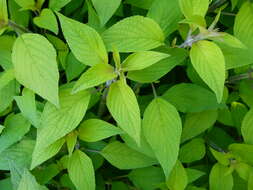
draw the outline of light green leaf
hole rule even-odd
[[[168,178],[172,169],[176,162],[178,155],[179,149],[180,139],[182,128],[181,120],[179,115],[175,107],[170,104],[166,101],[160,98],[156,98],[149,104],[144,113],[143,124],[144,135],[154,152],[156,156],[164,171],[166,178]]]
[[[167,36],[176,30],[178,26],[178,22],[180,21],[182,16],[181,11],[179,5],[179,0],[174,0],[170,1],[166,0],[155,0],[150,8],[148,13],[147,16],[153,19],[160,25],[164,32],[165,36]]]
[[[38,17],[35,17],[33,20],[36,25],[41,28],[43,28],[49,30],[53,32],[57,35],[58,33],[58,25],[56,17],[53,12],[52,10],[48,9],[43,9]]]
[[[35,9],[36,11],[36,5],[35,0],[15,0],[15,1],[22,9],[20,10],[29,10],[29,9],[34,11]]]
[[[126,58],[122,64],[122,68],[124,71],[128,71],[139,70],[146,68],[170,56],[171,55],[163,53],[152,51],[142,51],[140,52],[134,53],[130,55]]]
[[[221,152],[217,151],[210,147],[210,150],[215,159],[221,164],[225,166],[229,166],[230,162],[230,161],[233,157],[233,155],[229,153]]]
[[[211,190],[232,190],[233,188],[233,177],[231,173],[229,174],[227,174],[227,171],[230,169],[227,167],[222,165],[217,163],[217,164],[214,165],[212,169],[209,177],[210,189]]]
[[[251,109],[246,115],[243,120],[241,128],[241,130],[244,140],[244,142],[249,144],[253,144],[253,135],[252,137],[253,133],[253,109]]]
[[[34,150],[32,154],[32,161],[30,169],[34,169],[34,168],[47,160],[52,157],[59,152],[61,148],[65,142],[65,139],[63,138],[58,140],[46,147],[38,148],[37,149],[38,145],[36,145]]]
[[[13,1],[8,1],[8,8],[10,16],[10,19],[14,22],[25,27],[28,27],[29,22],[30,18],[30,12],[29,10],[21,11],[20,10],[21,7],[14,1],[12,0]]]
[[[100,63],[107,63],[108,61],[107,53],[103,42],[99,34],[92,28],[87,25],[81,23],[72,19],[66,17],[59,13],[57,13],[58,16],[60,20],[64,36],[71,50],[77,59],[81,62],[86,65],[92,65],[90,66]]]
[[[196,113],[188,113],[186,116],[182,133],[181,142],[185,142],[185,141],[190,139],[202,133],[209,128],[213,126],[217,119],[218,115],[217,110],[209,110],[205,111]]]
[[[66,5],[70,2],[72,1],[70,0],[49,0],[49,8],[55,11],[59,11]]]
[[[215,92],[218,102],[221,102],[222,99],[225,80],[225,61],[222,52],[218,46],[212,42],[207,41],[203,40],[193,44],[193,45],[190,52],[190,56],[192,64],[194,68],[206,84]]]
[[[205,147],[204,140],[199,138],[198,138],[191,140],[189,143],[185,144],[180,148],[179,155],[179,160],[183,163],[189,163],[200,160],[204,157],[206,152]]]
[[[20,109],[23,116],[30,121],[31,124],[37,127],[38,127],[39,123],[39,116],[37,112],[36,105],[35,97],[34,93],[30,90],[26,88],[24,88],[22,92],[22,96],[15,96],[14,98],[19,108]]]
[[[137,143],[137,144],[141,144],[140,143],[141,123],[140,112],[137,100],[135,95],[131,88],[122,80],[121,80],[114,83],[110,86],[106,102],[107,108],[108,106],[109,111],[120,127],[134,139]]]
[[[29,131],[30,127],[30,123],[20,114],[16,114],[15,116],[14,114],[7,117],[4,124],[5,128],[2,133],[0,137],[0,152],[1,152],[13,144],[21,140],[25,134]]]
[[[92,2],[99,17],[100,18],[101,26],[104,26],[113,15],[116,11],[120,5],[121,1],[122,0],[109,0],[111,1],[105,0],[92,0]]]
[[[184,190],[186,187],[188,182],[187,175],[186,171],[182,164],[178,161],[177,161],[166,183],[169,189],[174,190]]]
[[[74,150],[75,146],[77,142],[77,135],[78,135],[76,131],[73,131],[69,133],[66,137],[66,142],[68,151],[70,155],[71,155]]]
[[[158,167],[150,166],[152,167],[141,168],[132,170],[128,175],[130,180],[132,181],[137,188],[142,189],[148,190],[152,190],[156,189],[159,185],[165,181],[165,177],[162,169]]]
[[[99,85],[113,79],[117,77],[117,75],[112,66],[108,64],[96,64],[90,68],[84,73],[83,73],[79,79],[75,84],[73,88],[72,93],[76,93],[83,90]]]
[[[253,44],[253,40],[251,37],[253,34],[253,11],[252,13],[253,8],[253,4],[250,2],[246,1],[242,6],[240,9],[238,14],[236,15],[234,27],[234,35],[248,47],[251,51],[252,53]]]
[[[59,76],[56,59],[56,54],[55,50],[45,37],[38,34],[27,34],[20,35],[16,40],[13,49],[12,57],[12,61],[14,66],[15,76],[18,81],[27,88],[32,90],[39,95],[52,103],[57,106],[59,105],[58,90],[58,84]]]
[[[0,0],[0,29],[4,27],[8,24],[8,12],[6,0]]]
[[[74,95],[70,95],[70,89],[62,89],[60,93],[60,98],[61,108],[59,109],[55,107],[55,106],[48,102],[45,106],[41,118],[41,125],[38,130],[35,151],[33,157],[34,163],[37,156],[36,154],[42,149],[46,148],[53,143],[59,139],[63,137],[77,127],[77,126],[83,118],[88,107],[89,102],[90,98],[90,93],[86,91],[83,91]]]
[[[17,190],[43,190],[44,188],[44,187],[38,184],[35,178],[29,171],[25,169],[20,182]]]
[[[164,36],[163,32],[158,24],[152,19],[140,16],[133,16],[124,19],[120,21],[111,27],[102,34],[105,43],[108,50],[112,52],[114,46],[121,52],[125,52],[142,51],[149,50],[160,46],[164,44]]]
[[[106,146],[102,151],[101,153],[104,158],[114,166],[118,168],[123,170],[128,169],[133,169],[146,167],[158,163],[154,159],[147,156],[130,148],[125,144],[121,143],[117,141],[114,141]]]
[[[218,108],[222,106],[217,103],[217,101],[215,95],[210,91],[198,85],[193,84],[189,83],[182,83],[176,85],[172,87],[163,94],[163,98],[169,102],[176,107],[179,111],[184,112],[201,112],[207,110],[217,109]]]
[[[148,83],[153,82],[159,79],[170,71],[176,66],[180,64],[187,56],[187,51],[181,48],[167,48],[160,51],[163,53],[169,54],[170,55],[169,57],[158,62],[146,68],[141,70],[133,71],[128,72],[128,73],[127,77],[132,80],[142,83]]]
[[[221,35],[217,37],[209,38],[216,42],[225,44],[225,45],[236,48],[240,48],[247,49],[245,45],[239,40],[235,37],[227,33],[221,32],[218,34]]]
[[[235,156],[238,161],[241,161],[247,163],[251,165],[253,165],[253,145],[243,144],[231,144],[228,149],[229,149],[231,153]]]
[[[198,16],[205,17],[205,15],[207,12],[209,4],[209,0],[179,0],[180,7],[182,12],[187,19],[191,19],[192,17],[196,15]]]
[[[84,189],[91,190],[95,190],[95,177],[94,170],[91,159],[84,153],[78,150],[76,150],[69,159],[68,166],[68,170],[69,176],[71,180],[74,184],[77,189],[80,190],[86,190]]]
[[[87,120],[82,123],[81,124],[78,130],[78,135],[81,140],[88,142],[94,142],[102,140],[109,137],[123,133],[123,131],[117,127],[116,127],[109,123],[102,120],[96,119],[91,119]]]
[[[7,70],[3,72],[0,73],[0,90],[4,87],[11,81],[15,79],[14,72],[14,70],[12,69],[8,69],[10,70]]]

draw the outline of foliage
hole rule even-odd
[[[253,190],[253,32],[253,2],[249,0],[0,0],[0,190],[208,190]]]

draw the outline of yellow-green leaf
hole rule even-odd
[[[221,102],[222,99],[225,80],[225,62],[224,57],[221,50],[217,45],[212,42],[207,41],[203,40],[193,44],[193,45],[190,52],[190,56],[192,64],[194,68],[205,83],[215,92],[218,102]]]
[[[102,140],[111,136],[118,135],[116,134],[121,134],[123,131],[117,127],[116,127],[109,123],[102,120],[96,119],[90,119],[88,120],[87,120],[82,123],[81,124],[78,131],[78,135],[81,140],[88,142],[95,142],[101,140]]]
[[[156,156],[164,171],[166,178],[168,178],[176,162],[178,155],[179,151],[180,139],[182,128],[181,120],[179,114],[175,108],[175,107],[170,104],[166,101],[160,98],[156,98],[149,104],[144,113],[143,124],[144,135],[154,152]]]
[[[71,180],[77,189],[78,190],[95,190],[95,177],[94,170],[91,159],[84,153],[78,150],[76,150],[71,156],[69,159],[68,164],[68,170],[69,176]]]
[[[58,88],[58,84],[59,76],[56,59],[56,52],[53,46],[48,41],[46,38],[38,34],[27,34],[22,35],[17,38],[15,42],[13,47],[12,60],[14,67],[15,77],[21,84],[30,89],[53,104],[59,107]]]
[[[63,15],[59,13],[57,13],[61,23],[61,25],[65,39],[66,39],[69,46],[76,58],[81,62],[86,65],[92,65],[90,66],[100,63],[107,63],[108,61],[107,53],[104,45],[103,41],[98,33],[92,28],[87,25],[81,23],[72,19],[68,18]]]
[[[72,92],[72,93],[76,93],[83,90],[99,85],[105,82],[113,79],[116,78],[117,75],[112,66],[108,64],[97,64],[90,68],[84,73],[81,76],[74,86]]]
[[[0,0],[0,29],[6,25],[8,24],[8,13],[6,0]]]
[[[191,19],[192,17],[196,15],[198,16],[205,17],[205,15],[208,9],[209,4],[209,0],[179,0],[180,7],[182,12],[187,19]]]
[[[141,16],[134,16],[123,19],[111,27],[102,34],[105,43],[108,50],[112,51],[115,45],[119,52],[125,52],[142,51],[149,50],[155,48],[164,44],[164,40],[165,38],[163,32],[158,24],[152,19]]]
[[[126,71],[140,70],[150,66],[160,61],[161,60],[166,58],[170,56],[171,55],[163,53],[152,51],[143,51],[135,53],[134,53],[127,57],[122,64],[122,68],[125,72]]]
[[[141,122],[139,106],[135,95],[131,88],[122,80],[116,82],[111,85],[109,90],[106,102],[108,108],[113,117],[121,128],[133,138],[137,143],[138,144],[140,144]]]

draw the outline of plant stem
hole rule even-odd
[[[85,151],[89,152],[96,153],[100,154],[100,151],[96,150],[90,149],[85,148]]]
[[[246,79],[253,79],[253,75],[252,72],[253,74],[253,69],[251,69],[246,73],[245,73],[238,75],[230,77],[226,82],[229,83],[234,83],[241,80]]]
[[[158,97],[156,91],[155,87],[153,83],[151,83],[151,85],[155,99],[156,98]]]
[[[33,33],[31,31],[24,27],[20,25],[19,25],[16,23],[10,20],[8,22],[8,26],[15,30],[15,31],[18,30],[24,33]]]
[[[216,10],[218,8],[225,4],[227,1],[228,0],[221,0],[217,1],[210,6],[208,12],[212,12]]]

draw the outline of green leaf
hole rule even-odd
[[[174,190],[184,190],[186,187],[188,182],[187,175],[186,171],[182,164],[178,161],[177,161],[166,183],[169,189]]]
[[[158,167],[150,166],[152,167],[141,168],[132,170],[128,175],[129,179],[133,182],[136,187],[140,189],[151,190],[152,190],[156,189],[159,185],[165,181],[165,177],[162,169]]]
[[[8,24],[8,12],[6,0],[0,0],[0,29],[6,25]]]
[[[144,135],[154,152],[156,156],[164,171],[166,178],[168,178],[172,169],[176,162],[178,155],[179,149],[180,139],[182,128],[181,120],[179,115],[175,107],[170,104],[166,101],[160,98],[156,98],[149,104],[144,113],[143,124]]]
[[[246,116],[244,118],[242,123],[241,130],[243,136],[244,142],[249,144],[253,144],[253,138],[252,140],[253,130],[253,109],[252,109],[248,112],[247,112]]]
[[[68,151],[70,155],[71,155],[74,150],[75,146],[77,142],[77,135],[78,135],[76,131],[73,131],[69,133],[66,137],[66,142]]]
[[[140,144],[141,123],[140,112],[137,100],[135,95],[131,88],[122,80],[121,80],[112,84],[109,89],[108,95],[106,100],[106,104],[109,110],[109,111],[120,127],[139,144]]]
[[[179,5],[179,1],[177,0],[170,1],[166,0],[155,0],[150,8],[148,13],[147,16],[153,19],[160,25],[164,32],[165,36],[167,36],[176,30],[178,26],[178,22],[180,21],[182,16],[181,11]]]
[[[3,72],[0,73],[0,90],[4,87],[11,81],[15,79],[14,72],[14,70],[12,69],[8,69],[10,70],[7,70]]]
[[[43,190],[42,187],[43,186],[40,186],[37,182],[35,178],[28,170],[24,170],[24,173],[23,174],[17,190]]]
[[[229,149],[231,153],[235,156],[238,161],[242,161],[251,165],[253,165],[253,145],[243,144],[231,144],[228,149]]]
[[[0,137],[0,152],[1,152],[13,144],[21,140],[25,134],[29,131],[30,127],[30,123],[20,114],[16,114],[15,116],[14,114],[7,117],[4,124],[5,128],[2,133]]]
[[[32,158],[32,155],[31,157],[34,148],[35,142],[34,140],[23,140],[18,143],[13,145],[2,152],[0,154],[0,169],[3,170],[10,170],[10,164],[8,164],[6,163],[13,162],[19,168],[27,168],[30,166]]]
[[[60,90],[60,98],[61,108],[59,109],[50,103],[49,102],[46,104],[41,117],[41,125],[38,130],[35,151],[33,157],[34,163],[37,156],[35,152],[39,152],[41,149],[46,148],[56,141],[63,137],[76,128],[80,122],[83,118],[88,107],[90,96],[89,92],[83,91],[74,95],[70,95],[70,88]]]
[[[125,52],[142,51],[149,50],[160,46],[164,44],[164,35],[159,25],[152,19],[140,16],[133,16],[124,19],[118,22],[103,33],[102,36],[108,50],[112,52],[114,46],[121,52]]]
[[[240,82],[239,87],[239,94],[243,101],[244,102],[250,107],[252,108],[253,106],[253,100],[252,98],[253,94],[252,87],[253,83],[252,80],[244,80]]]
[[[70,0],[49,0],[49,8],[55,11],[59,11],[66,5],[70,2],[72,1]]]
[[[91,66],[100,63],[107,63],[108,61],[107,53],[103,42],[99,34],[92,28],[87,25],[81,23],[72,19],[66,17],[59,13],[57,13],[58,16],[60,20],[64,36],[71,50],[77,59],[81,62],[86,65],[90,65]]]
[[[229,174],[226,172],[230,169],[227,167],[222,165],[217,163],[217,164],[214,165],[212,169],[209,177],[210,189],[211,190],[232,190],[233,188],[233,177],[231,173]]]
[[[114,141],[106,146],[101,152],[102,156],[109,162],[114,166],[118,168],[123,170],[128,169],[133,169],[146,167],[157,163],[157,161],[137,151],[130,148],[125,144],[121,143],[117,141]]]
[[[67,80],[70,81],[76,78],[77,77],[85,70],[86,66],[86,65],[83,64],[77,60],[74,56],[72,52],[70,52],[67,57],[66,60],[66,70],[65,68]]]
[[[35,24],[41,28],[43,28],[49,30],[53,32],[57,35],[58,33],[58,25],[56,17],[53,12],[52,10],[48,9],[43,9],[38,17],[35,17],[33,20]]]
[[[253,34],[253,14],[252,10],[253,10],[253,3],[246,1],[240,9],[238,14],[236,15],[234,27],[234,35],[248,47],[251,51],[252,53],[253,41],[251,37]]]
[[[191,63],[192,62],[194,68],[206,84],[215,92],[218,102],[221,102],[222,99],[225,80],[225,62],[224,57],[221,50],[220,49],[217,45],[211,42],[203,40],[193,44],[193,45],[190,52]]]
[[[21,25],[25,27],[28,27],[29,22],[30,18],[30,12],[29,10],[21,11],[20,10],[21,7],[14,1],[8,1],[8,6],[10,17],[10,19],[16,23]]]
[[[186,115],[183,129],[182,133],[181,142],[185,142],[185,141],[190,139],[202,133],[208,129],[209,128],[213,126],[217,119],[218,115],[217,110],[208,110],[206,111],[194,113],[189,113]]]
[[[44,162],[58,153],[65,142],[65,139],[63,138],[58,140],[46,147],[38,148],[37,149],[38,145],[36,145],[34,150],[32,154],[32,160],[31,167],[29,168],[33,169],[37,166]]]
[[[189,143],[185,144],[180,148],[179,155],[179,160],[183,163],[189,163],[200,160],[204,157],[206,152],[205,147],[204,140],[199,138],[198,138],[191,140]]]
[[[39,116],[37,112],[36,106],[35,95],[32,91],[26,88],[24,88],[22,92],[22,96],[15,96],[14,98],[18,106],[21,111],[22,115],[28,120],[29,120],[31,124],[37,127],[39,126]]]
[[[112,136],[117,135],[122,133],[123,131],[109,123],[102,120],[96,119],[90,119],[88,120],[87,120],[82,123],[81,124],[78,130],[78,135],[81,140],[88,142],[94,142],[99,141]]]
[[[205,175],[205,172],[195,169],[190,168],[186,168],[185,170],[187,174],[188,181],[188,185],[189,184],[195,181],[204,175]]]
[[[154,1],[155,0],[125,0],[125,3],[130,4],[133,6],[135,6],[139,8],[145,9],[149,9]]]
[[[225,166],[229,166],[231,161],[232,158],[233,160],[233,155],[229,153],[226,153],[217,151],[210,147],[210,150],[215,159],[221,164]]]
[[[83,73],[79,79],[75,84],[73,88],[72,93],[76,93],[83,90],[99,85],[113,79],[117,77],[117,75],[112,66],[108,64],[97,64],[92,67],[88,69],[85,73]]]
[[[36,11],[36,5],[35,0],[15,0],[16,3],[21,7],[23,8],[20,10],[29,10],[29,9],[34,11],[35,9]]]
[[[187,56],[187,51],[181,48],[167,48],[160,51],[163,53],[165,53],[171,55],[167,58],[163,59],[160,61],[146,68],[141,70],[133,71],[128,72],[128,73],[127,77],[132,80],[142,83],[148,83],[153,82],[159,79],[170,71],[176,66],[180,64]]]
[[[59,105],[58,90],[58,84],[59,76],[56,59],[56,54],[55,50],[45,37],[38,34],[27,34],[22,35],[17,38],[13,47],[12,60],[14,66],[15,76],[18,81],[27,88],[32,90],[39,95],[52,103],[57,106]]]
[[[126,71],[141,70],[154,64],[170,56],[170,55],[163,53],[152,51],[142,51],[140,52],[134,53],[130,55],[126,58],[122,64],[122,70]]]
[[[116,11],[120,5],[121,4],[121,0],[109,0],[111,1],[103,0],[92,0],[93,6],[94,4],[95,9],[98,14],[101,24],[101,26],[104,26],[113,15]]]
[[[205,17],[205,15],[207,12],[209,4],[209,0],[179,0],[180,7],[182,12],[187,19],[191,19],[193,16],[197,15],[203,17]]]
[[[235,37],[227,33],[221,32],[218,34],[221,35],[217,37],[209,38],[219,43],[222,43],[228,46],[236,48],[242,48],[247,49],[245,45],[239,40]]]
[[[84,153],[78,150],[76,150],[69,159],[68,166],[68,170],[69,176],[71,180],[75,186],[78,190],[80,189],[95,190],[95,177],[94,170],[91,159]]]
[[[184,112],[201,112],[207,110],[217,109],[217,108],[221,107],[217,102],[216,98],[214,94],[208,90],[200,86],[194,84],[186,83],[182,83],[176,85],[172,87],[163,94],[163,98],[169,102],[176,107],[179,111]]]

